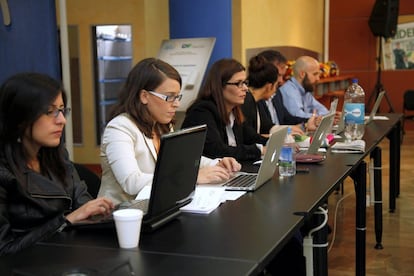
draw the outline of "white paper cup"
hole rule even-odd
[[[119,244],[121,248],[134,248],[138,246],[140,235],[141,225],[143,214],[142,210],[136,209],[124,209],[113,212],[113,216],[115,223],[118,240]]]

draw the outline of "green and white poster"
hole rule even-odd
[[[182,79],[182,88],[181,92],[183,95],[178,111],[185,111],[197,96],[199,90],[215,43],[215,38],[187,38],[185,39],[177,39],[165,40],[162,42],[158,58],[172,65],[179,73]]]
[[[382,37],[383,57],[383,65],[385,70],[389,70],[414,69],[414,22],[408,23],[398,24],[396,34],[394,37],[386,40]]]

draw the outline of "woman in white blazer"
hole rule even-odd
[[[148,58],[141,61],[130,71],[125,84],[120,92],[119,99],[113,110],[112,118],[105,128],[102,139],[100,152],[102,171],[102,181],[98,196],[104,196],[112,199],[115,204],[134,199],[140,190],[147,185],[151,185],[159,148],[161,135],[173,131],[174,117],[182,96],[180,92],[181,88],[181,78],[178,72],[170,65],[158,59]],[[226,157],[219,160],[202,157],[197,183],[205,183],[223,181],[229,178],[232,172],[240,170],[241,166],[234,158]]]

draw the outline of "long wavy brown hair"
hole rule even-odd
[[[152,131],[155,130],[159,136],[169,132],[174,123],[174,121],[167,124],[160,124],[153,119],[146,105],[141,102],[140,97],[143,90],[150,91],[154,90],[168,78],[178,81],[181,88],[182,82],[181,77],[175,68],[169,64],[159,59],[153,58],[148,58],[141,61],[134,66],[129,73],[126,81],[120,92],[118,101],[112,110],[111,119],[120,114],[125,113],[129,115],[138,127],[147,137],[152,138],[153,134]]]

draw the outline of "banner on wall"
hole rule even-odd
[[[382,38],[383,56],[383,65],[385,70],[414,69],[414,22],[398,24],[396,34],[393,38],[387,39]]]
[[[179,73],[182,79],[182,87],[181,92],[183,95],[178,111],[185,111],[197,96],[209,60],[215,43],[215,38],[188,38],[184,39],[174,39],[162,41],[160,51],[158,55],[158,58],[172,65]]]

